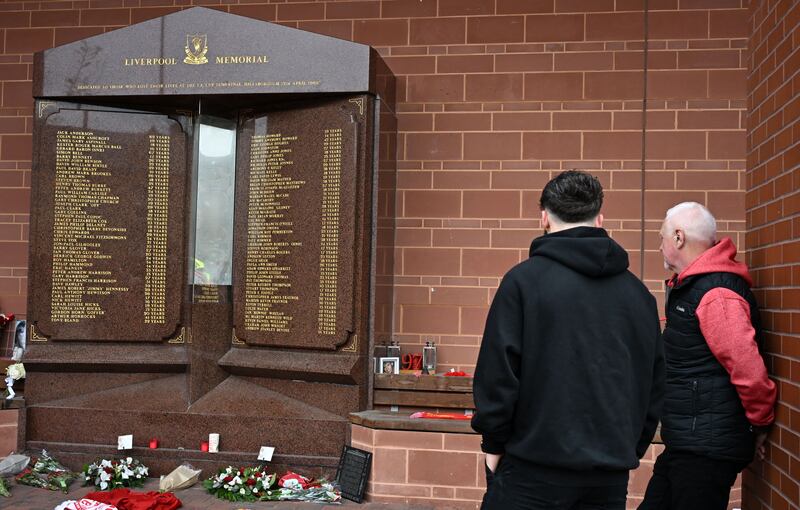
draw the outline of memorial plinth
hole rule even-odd
[[[203,8],[193,8],[36,54],[34,82],[35,108],[28,322],[27,447],[48,449],[73,467],[115,450],[117,435],[134,434],[134,452],[158,474],[188,460],[202,468],[253,462],[262,444],[276,447],[274,466],[330,475],[348,435],[347,414],[370,407],[372,345],[391,332],[395,161],[394,79],[378,55],[369,47]],[[198,446],[212,431],[221,434],[220,454],[201,454]],[[152,437],[159,439],[159,451],[145,448]]]

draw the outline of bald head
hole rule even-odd
[[[715,244],[716,240],[716,222],[714,217],[708,209],[702,205],[696,202],[684,202],[678,204],[667,211],[664,222],[669,225],[672,229],[681,229],[686,235],[688,241],[704,243],[709,247]]]
[[[678,274],[705,251],[716,243],[716,220],[707,208],[697,202],[683,202],[668,210],[660,232],[661,238],[661,244],[660,249],[664,258],[665,268]]]

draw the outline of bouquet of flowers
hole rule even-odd
[[[16,381],[25,377],[26,373],[23,363],[15,363],[6,367],[6,375],[5,380],[6,386],[6,399],[13,399],[15,395],[13,388],[14,381]]]
[[[148,468],[139,461],[130,457],[112,461],[104,459],[85,466],[83,470],[84,486],[92,483],[101,490],[110,490],[123,487],[139,487],[143,486],[148,475]]]
[[[21,472],[16,477],[17,483],[53,490],[60,490],[67,494],[71,482],[79,476],[78,474],[70,471],[50,456],[43,450],[40,459],[34,459],[33,468],[27,468]]]
[[[261,498],[263,500],[282,500],[303,501],[321,503],[339,503],[341,499],[341,493],[334,485],[323,480],[316,481],[293,472],[288,472],[279,479],[277,489],[267,491]]]
[[[203,486],[212,494],[221,499],[229,501],[256,501],[261,499],[276,482],[276,474],[267,474],[264,466],[241,468],[228,467],[220,469],[218,473],[203,482]]]

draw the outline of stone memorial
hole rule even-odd
[[[198,7],[37,53],[34,62],[34,140],[28,319],[27,448],[48,450],[73,468],[115,452],[118,435],[134,434],[133,453],[159,475],[186,461],[206,470],[229,464],[255,464],[261,446],[275,446],[272,466],[332,477],[348,437],[348,414],[371,406],[373,345],[386,340],[392,328],[395,153],[394,78],[375,50],[363,45]],[[210,433],[219,433],[219,454],[199,451]]]

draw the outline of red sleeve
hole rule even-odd
[[[777,393],[776,385],[768,376],[766,368],[755,341],[755,332],[751,324],[749,304],[741,296],[729,289],[723,288],[715,288],[705,294],[696,311],[702,333],[714,355],[730,375],[731,382],[735,386],[744,407],[748,420],[755,426],[768,425],[774,421],[774,409]]]

